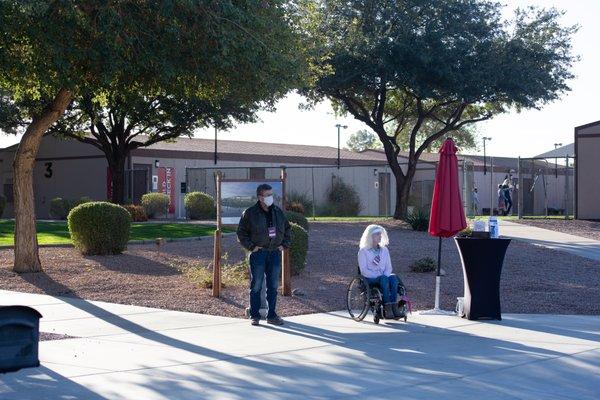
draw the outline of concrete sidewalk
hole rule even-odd
[[[541,228],[499,219],[500,235],[528,242],[537,245],[566,252],[583,257],[600,261],[600,241]]]
[[[361,398],[396,399],[596,399],[600,385],[600,316],[505,315],[502,322],[474,322],[450,316],[425,316],[413,314],[407,323],[397,322],[375,325],[369,321],[360,324],[349,319],[345,313],[315,314],[287,318],[285,327],[277,328],[267,326],[253,327],[245,320],[32,294],[0,291],[0,304],[29,304],[44,314],[41,331],[72,335],[79,338],[41,342],[40,349],[42,366],[0,376],[0,398],[4,400],[48,399],[304,399]]]

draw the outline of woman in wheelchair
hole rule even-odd
[[[389,251],[387,247],[389,240],[386,230],[382,227],[378,225],[369,225],[365,230],[361,238],[358,255],[358,261],[361,275],[366,278],[370,285],[378,284],[380,288],[384,304],[384,318],[400,318],[405,316],[398,307],[397,291],[398,285],[398,279],[392,272],[392,266]]]

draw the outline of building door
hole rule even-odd
[[[390,181],[390,173],[386,172],[378,172],[379,197],[379,216],[389,216],[391,213],[391,204]]]
[[[131,199],[133,204],[140,204],[142,196],[150,191],[149,183],[150,181],[150,175],[153,167],[149,164],[134,164],[131,172],[132,188]]]

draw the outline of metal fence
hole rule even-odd
[[[466,158],[459,162],[459,176],[461,183],[461,194],[467,216],[504,214],[499,199],[501,195],[498,188],[508,176],[509,184],[508,191],[512,201],[511,214],[523,217],[532,216],[573,215],[574,205],[574,159],[537,158],[503,159],[488,157],[485,173],[480,160],[476,163]],[[303,197],[308,207],[305,211],[307,215],[332,215],[326,207],[328,192],[336,180],[340,180],[353,188],[360,200],[360,216],[393,216],[396,203],[396,187],[395,178],[388,165],[376,164],[337,167],[336,165],[314,166],[198,167],[186,169],[185,182],[186,192],[199,191],[215,196],[215,173],[220,170],[224,179],[279,179],[283,168],[286,173],[286,194],[288,199]],[[421,162],[411,186],[409,201],[409,209],[419,208],[427,212],[430,207],[434,184],[436,163]],[[130,170],[127,179],[127,194],[136,202],[144,192],[153,191],[147,170]],[[182,194],[177,202],[181,211],[177,215],[184,216]],[[478,189],[477,202],[474,195],[474,188]]]
[[[574,157],[564,158],[501,158],[487,157],[485,169],[480,160],[477,166],[472,161],[464,160],[459,166],[459,174],[461,174],[462,196],[465,207],[465,214],[469,216],[482,215],[516,215],[520,217],[537,216],[537,217],[563,215],[567,217],[573,214],[574,206]],[[477,194],[473,191],[477,188]]]
[[[567,217],[573,214],[574,210],[574,158],[570,157],[563,158],[520,158],[519,162],[517,180],[519,189],[517,193],[517,212],[519,217],[534,216],[550,216],[563,215]]]
[[[286,173],[286,196],[291,199],[302,197],[310,204],[309,209],[305,211],[307,215],[331,215],[326,206],[328,192],[336,180],[340,180],[354,189],[360,201],[360,215],[379,216],[388,216],[393,215],[396,196],[395,180],[390,168],[383,164],[370,165],[336,166],[302,166],[280,167],[234,167],[186,168],[186,178],[187,192],[200,191],[215,196],[215,173],[220,170],[224,179],[279,179],[283,168]],[[425,202],[427,197],[421,194],[426,193],[421,191],[418,202]]]

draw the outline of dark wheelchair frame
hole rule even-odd
[[[347,309],[351,318],[357,321],[362,321],[367,315],[370,310],[373,314],[373,323],[378,324],[381,319],[385,319],[383,311],[384,304],[380,287],[378,283],[369,284],[366,278],[360,274],[360,269],[358,275],[354,277],[348,286],[346,298]],[[404,319],[404,323],[407,321],[408,305],[401,296],[405,296],[406,291],[401,279],[394,274],[398,280],[398,285],[397,289],[398,295],[398,307],[401,311],[404,317],[394,318],[394,320]],[[351,299],[353,290],[357,292],[359,297],[358,299]],[[350,304],[355,301],[358,304]]]

